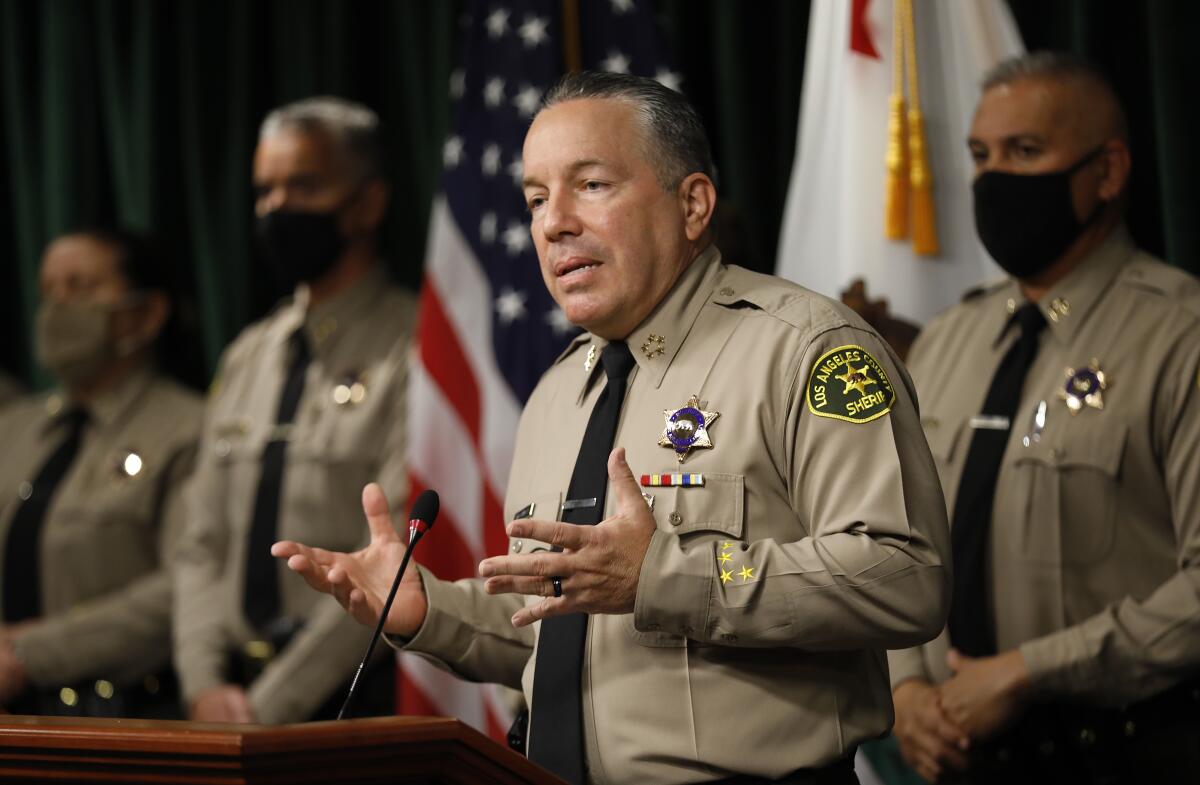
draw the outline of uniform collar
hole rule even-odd
[[[1037,305],[1046,319],[1050,334],[1060,343],[1069,344],[1114,280],[1121,269],[1132,257],[1136,249],[1124,224],[1115,228],[1103,242],[1071,272],[1048,291]],[[1004,290],[1008,296],[1004,299],[1005,309],[1010,315],[1025,302],[1014,279]],[[1005,319],[996,342],[1006,333],[1012,321],[1011,317]]]
[[[303,326],[305,335],[314,354],[318,354],[351,324],[359,320],[369,305],[388,285],[387,275],[381,263],[376,263],[359,281],[327,300],[316,305],[309,306],[309,289],[303,284],[297,287],[294,297],[275,324],[274,339],[280,343],[286,342],[297,328]]]
[[[89,421],[98,428],[104,428],[120,420],[132,407],[149,385],[153,377],[150,367],[145,365],[131,371],[127,376],[112,387],[93,398],[86,406]],[[46,421],[44,429],[48,431],[58,427],[63,421],[66,414],[73,408],[62,392],[55,392],[48,396],[45,403]]]
[[[710,244],[683,272],[664,298],[638,327],[633,330],[625,340],[639,368],[639,374],[650,379],[655,388],[660,386],[666,372],[711,294],[722,269],[719,250]],[[579,401],[585,396],[594,372],[599,363],[599,355],[609,341],[586,333],[571,344],[587,341],[595,348],[594,354],[589,347],[589,354],[594,360],[589,363],[585,358],[585,371],[582,375]]]

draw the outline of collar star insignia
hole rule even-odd
[[[696,448],[713,448],[707,429],[720,414],[716,411],[706,411],[702,409],[697,395],[692,395],[685,405],[675,410],[663,410],[666,424],[659,441],[659,445],[675,449],[678,462],[682,463],[690,450]]]
[[[1103,411],[1104,405],[1102,393],[1110,384],[1105,373],[1100,367],[1098,359],[1093,359],[1088,367],[1079,369],[1067,368],[1065,372],[1067,381],[1059,391],[1059,397],[1065,401],[1072,416],[1077,415],[1085,406]]]
[[[650,334],[640,347],[641,351],[647,359],[652,359],[663,354],[665,349],[665,337],[655,334]]]
[[[595,344],[590,344],[585,360],[584,367],[585,373],[590,373],[595,363],[597,356],[597,350]]]
[[[835,377],[845,383],[843,394],[849,393],[852,389],[857,391],[862,395],[866,395],[866,386],[877,384],[876,380],[870,377],[868,373],[869,365],[865,364],[860,368],[856,368],[851,364],[847,364],[845,374],[835,374]]]

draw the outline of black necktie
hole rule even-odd
[[[277,528],[287,443],[288,439],[277,435],[264,447],[260,480],[256,495],[248,544],[244,598],[244,609],[247,620],[260,631],[279,614],[281,604],[276,560],[269,552],[277,537]],[[285,425],[293,422],[303,391],[306,373],[311,357],[303,327],[299,327],[289,339],[290,363],[279,402],[276,424]]]
[[[542,620],[534,676],[532,718],[529,746],[529,758],[568,782],[580,785],[584,782],[581,688],[582,662],[587,625],[587,614],[577,613]],[[608,480],[607,462],[613,443],[626,388],[626,379],[635,361],[624,341],[607,344],[600,358],[608,380],[590,415],[568,488],[567,499],[579,503],[564,511],[563,520],[574,524],[593,525],[602,520]]]
[[[997,479],[1003,455],[1009,440],[1025,378],[1037,352],[1039,335],[1046,322],[1035,304],[1025,304],[1013,316],[1021,331],[1018,339],[1001,360],[987,393],[981,415],[1007,419],[1008,425],[1002,429],[980,428],[974,431],[964,466],[952,518],[952,541],[954,565],[954,590],[949,621],[949,632],[953,645],[969,656],[986,656],[995,653],[996,644],[987,609],[987,548]]]
[[[64,415],[61,422],[67,429],[67,435],[42,466],[32,484],[29,495],[20,505],[14,515],[6,541],[3,584],[4,600],[4,620],[8,623],[39,617],[42,613],[40,589],[40,540],[43,521],[55,490],[70,468],[78,453],[88,415],[84,409],[74,409]]]

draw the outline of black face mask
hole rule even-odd
[[[1099,155],[1104,147],[1097,147],[1072,165],[1060,171],[1040,174],[1018,174],[990,171],[980,174],[973,183],[975,220],[978,236],[989,253],[1004,270],[1018,279],[1034,277],[1056,262],[1105,207],[1102,201],[1083,222],[1075,216],[1070,185],[1072,175]]]
[[[338,208],[328,212],[302,212],[279,209],[258,217],[256,221],[256,234],[260,250],[279,284],[291,289],[301,282],[311,282],[320,278],[331,269],[345,249],[346,243],[338,227]]]

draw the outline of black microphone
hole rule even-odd
[[[409,524],[409,542],[395,578],[381,612],[380,617],[365,654],[357,669],[345,700],[337,716],[338,721],[343,719],[354,695],[362,673],[380,637],[385,622],[416,544],[435,522],[440,506],[438,494],[432,490],[425,490],[417,499],[411,508]]]

